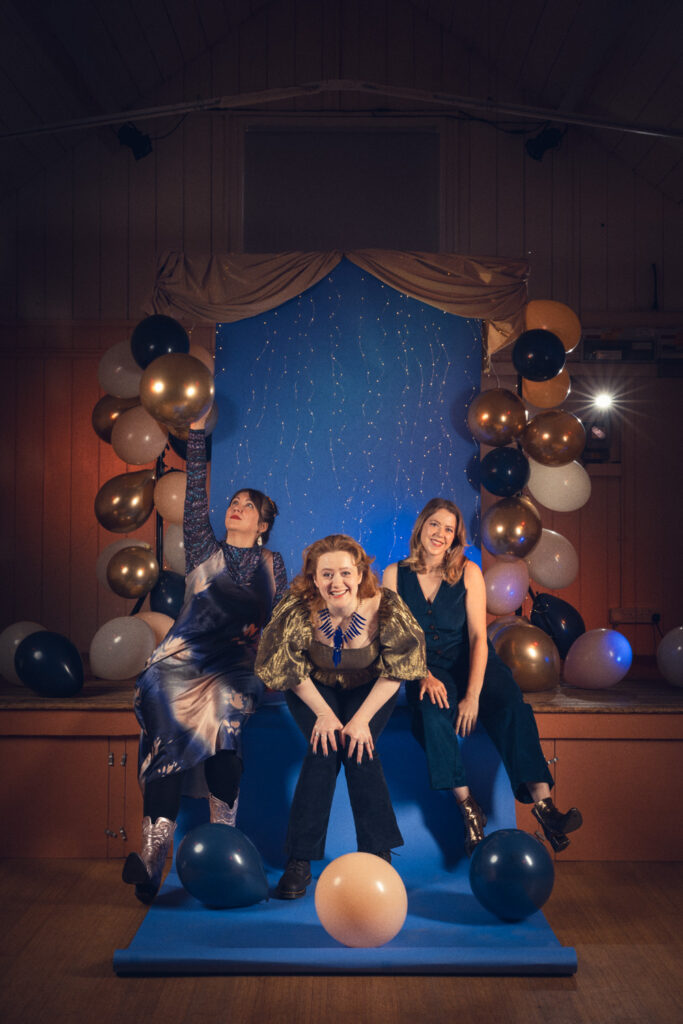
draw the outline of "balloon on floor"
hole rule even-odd
[[[89,653],[91,673],[96,677],[112,680],[121,680],[138,676],[156,645],[154,633],[148,624],[134,616],[120,616],[110,620],[98,629],[91,642]]]
[[[552,859],[542,842],[534,836],[517,829],[502,829],[488,835],[475,848],[470,865],[469,877],[473,894],[485,909],[504,921],[510,922],[521,921],[541,909],[551,894],[554,883],[554,869]]]
[[[82,660],[75,646],[67,637],[55,632],[43,630],[26,636],[17,647],[15,658],[15,669],[20,680],[43,697],[71,697],[82,689],[84,676]]]
[[[375,947],[383,945],[395,937],[403,926],[407,913],[407,895],[403,881],[391,864],[370,853],[355,852],[336,858],[322,872],[315,889],[315,908],[323,928],[337,941],[348,947]]]
[[[250,906],[268,897],[268,883],[259,852],[251,840],[238,829],[225,824],[207,823],[198,826],[185,835],[176,852],[176,867],[179,879],[186,890],[196,899],[208,907],[222,909]]]

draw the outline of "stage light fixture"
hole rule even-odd
[[[593,403],[595,407],[601,410],[607,410],[611,408],[614,402],[614,396],[607,392],[603,392],[596,393]]]
[[[556,127],[548,126],[542,129],[539,134],[526,141],[525,148],[528,155],[533,159],[541,161],[545,153],[549,150],[558,148],[566,131]]]
[[[150,136],[142,133],[137,128],[132,122],[127,122],[119,128],[117,134],[120,144],[131,149],[136,161],[144,158],[152,152],[152,145]]]

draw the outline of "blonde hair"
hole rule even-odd
[[[458,581],[462,575],[467,560],[464,551],[466,540],[466,531],[462,515],[457,505],[449,500],[440,498],[434,498],[427,503],[419,514],[412,531],[409,545],[410,555],[402,564],[406,565],[413,571],[419,573],[427,570],[424,558],[424,552],[421,541],[421,534],[424,526],[431,516],[443,509],[455,517],[455,535],[450,547],[444,554],[442,566],[443,575],[447,582],[452,584]]]
[[[368,556],[360,544],[348,535],[334,534],[315,541],[304,550],[301,571],[291,582],[290,591],[304,601],[312,611],[322,606],[323,601],[315,585],[314,580],[319,559],[324,554],[335,552],[346,552],[350,554],[354,564],[362,573],[358,591],[359,598],[373,597],[379,590],[379,582],[371,566],[374,557]]]

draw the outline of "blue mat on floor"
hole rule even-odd
[[[342,947],[324,931],[316,916],[312,884],[304,898],[294,901],[271,900],[243,909],[207,910],[184,890],[173,867],[129,947],[115,951],[114,969],[120,975],[185,974],[497,974],[572,975],[578,968],[574,949],[561,946],[541,912],[518,924],[503,923],[482,908],[470,891],[468,876],[469,862],[462,852],[463,828],[452,796],[429,789],[424,755],[410,734],[408,708],[398,707],[378,745],[405,843],[392,860],[408,890],[408,915],[402,931],[387,945],[372,950]],[[271,886],[276,884],[284,862],[283,845],[288,810],[303,751],[303,740],[284,706],[268,705],[260,709],[245,731],[245,770],[237,825],[260,849]],[[515,826],[514,802],[505,773],[487,736],[480,730],[463,745],[471,786],[489,818],[488,831]],[[327,859],[311,865],[315,880],[329,860],[356,849],[355,834],[342,772],[337,787],[328,836]],[[207,802],[185,799],[176,834],[176,845],[188,829],[207,819]]]

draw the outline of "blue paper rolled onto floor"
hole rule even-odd
[[[574,949],[561,946],[541,911],[521,923],[505,924],[482,908],[471,893],[468,878],[469,862],[462,851],[463,833],[461,820],[451,794],[430,791],[423,753],[410,733],[408,708],[398,707],[378,744],[405,843],[392,860],[408,891],[408,915],[402,931],[386,946],[369,949],[346,948],[330,937],[317,920],[312,884],[304,898],[294,901],[271,900],[246,908],[210,911],[190,896],[180,884],[174,866],[129,947],[115,951],[114,969],[120,975],[185,974],[418,974],[571,975],[578,968]],[[284,860],[283,845],[290,799],[296,782],[304,743],[285,706],[264,705],[245,729],[245,767],[237,825],[257,845],[272,886],[276,885]],[[470,783],[489,818],[488,830],[515,827],[514,800],[497,754],[482,729],[463,743]],[[313,864],[314,882],[330,859],[357,849],[343,773],[339,779],[331,817],[326,860]],[[206,801],[185,800],[176,835],[176,848],[186,830],[207,819]]]

